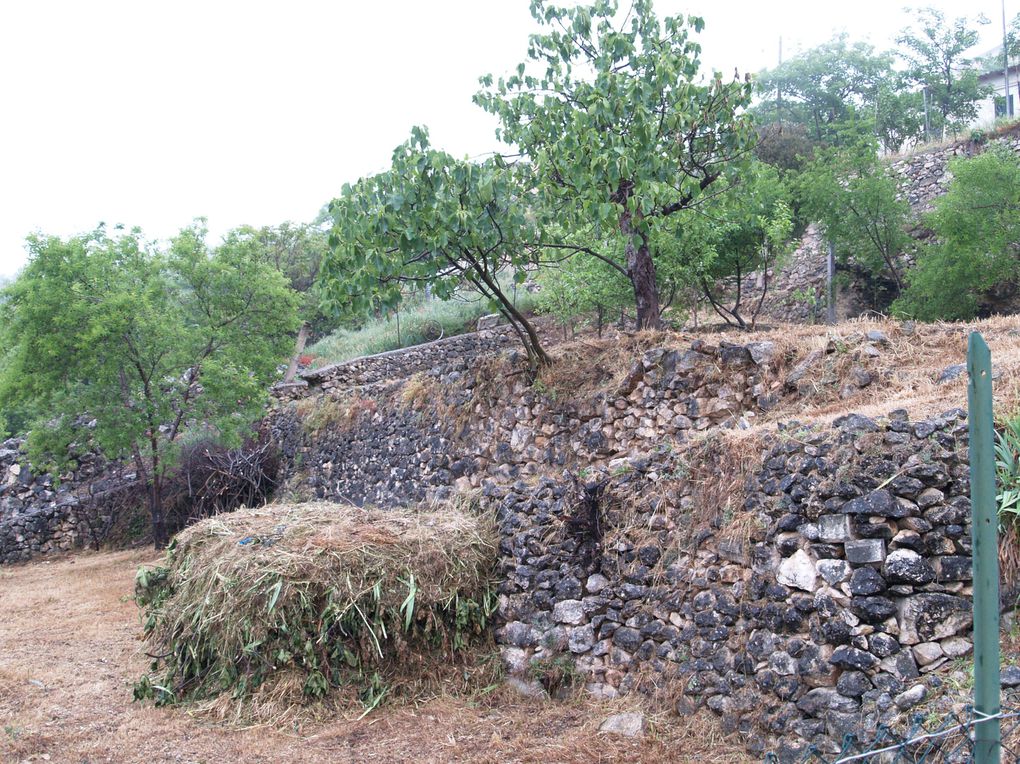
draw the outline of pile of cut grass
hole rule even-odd
[[[158,705],[198,700],[217,715],[277,722],[312,709],[372,709],[388,696],[419,697],[444,688],[447,682],[488,681],[499,661],[488,661],[476,647],[491,641],[490,619],[496,607],[494,571],[498,543],[492,519],[465,505],[382,511],[325,503],[245,509],[207,519],[181,532],[170,545],[163,567],[139,570],[135,598],[143,610],[144,632],[155,663],[135,687],[136,699],[153,699]]]

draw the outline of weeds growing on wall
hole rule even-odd
[[[327,395],[299,399],[294,406],[306,434],[314,436],[331,429],[345,429],[351,427],[362,415],[375,413],[377,406],[376,400],[357,395],[338,398]]]
[[[497,544],[493,520],[466,506],[380,511],[322,503],[236,511],[203,521],[179,534],[168,550],[164,566],[139,570],[135,597],[143,612],[144,633],[155,662],[135,686],[135,699],[152,699],[159,705],[201,700],[219,715],[234,714],[246,719],[279,721],[320,700],[334,707],[361,706],[367,711],[394,696],[414,697],[440,684],[489,679],[494,668],[475,648],[490,639],[488,626],[496,607],[494,572]]]
[[[996,431],[995,443],[998,516],[1002,533],[1000,540],[1000,562],[1004,580],[1009,583],[1014,584],[1020,580],[1020,417],[1014,417],[1003,423]]]

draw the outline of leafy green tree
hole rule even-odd
[[[6,405],[0,405],[0,439],[24,433],[28,426],[30,416],[23,403],[16,405],[10,403]],[[0,378],[4,369],[12,364],[14,358],[15,338],[10,322],[0,322]],[[7,316],[10,310],[9,299],[7,292],[9,282],[6,278],[0,284],[0,314]]]
[[[145,242],[139,230],[111,234],[102,227],[89,234],[66,239],[42,236],[29,237],[30,262],[3,294],[12,345],[0,369],[0,408],[11,406],[36,414],[29,434],[30,458],[37,463],[47,460],[58,465],[67,460],[67,445],[82,434],[74,425],[82,413],[95,420],[89,436],[107,457],[133,459],[140,478],[147,481],[154,542],[158,549],[168,541],[162,489],[168,471],[174,464],[182,435],[192,429],[211,430],[227,442],[236,441],[260,415],[279,362],[286,356],[296,322],[297,298],[280,272],[267,263],[253,240],[230,240],[211,252],[205,242],[206,230],[198,224],[181,232],[164,252]]]
[[[979,33],[976,25],[987,24],[988,20],[981,17],[974,21],[959,16],[950,22],[939,9],[928,7],[916,11],[915,26],[905,28],[897,39],[899,56],[906,62],[908,78],[927,92],[932,116],[931,130],[944,134],[949,131],[955,134],[972,122],[976,116],[978,103],[989,95],[990,89],[981,85],[975,59],[966,54],[979,42]]]
[[[258,229],[243,227],[230,232],[225,238],[254,238],[262,248],[268,261],[288,278],[291,288],[301,295],[299,317],[310,326],[313,335],[320,335],[333,327],[334,317],[323,310],[315,286],[322,259],[327,249],[327,229],[324,225],[285,223],[275,226],[266,226]]]
[[[465,282],[491,301],[517,333],[533,365],[549,362],[536,330],[499,283],[500,272],[509,272],[516,283],[524,283],[533,257],[533,244],[540,239],[535,216],[530,213],[525,166],[510,167],[497,157],[481,163],[459,160],[430,146],[426,129],[415,127],[409,140],[394,151],[391,169],[344,187],[340,197],[330,204],[334,224],[329,238],[331,250],[323,260],[319,285],[325,300],[334,306],[362,310],[398,305],[405,285],[429,286],[434,296],[449,300]]]
[[[872,45],[862,42],[849,43],[847,33],[841,33],[828,42],[792,57],[773,69],[759,73],[755,81],[761,99],[754,109],[761,121],[799,124],[805,126],[814,142],[834,143],[840,139],[839,127],[854,119],[857,113],[872,114],[881,87],[888,87],[893,75],[892,54],[876,52]]]
[[[763,305],[770,283],[770,278],[779,258],[787,252],[793,224],[789,193],[774,167],[757,162],[748,168],[738,191],[709,207],[690,213],[703,216],[700,225],[691,221],[681,221],[675,234],[685,252],[681,259],[686,265],[689,274],[696,277],[705,298],[720,317],[730,324],[745,328],[753,328]],[[761,287],[753,286],[747,279],[754,274]],[[757,294],[749,295],[748,288],[756,288]],[[745,301],[750,298],[750,310]]]
[[[879,158],[873,137],[858,132],[856,138],[846,137],[845,145],[820,151],[798,178],[797,189],[805,215],[821,224],[825,236],[836,248],[838,269],[851,274],[864,290],[875,309],[883,309],[903,290],[904,282],[900,257],[911,243],[907,230],[910,214],[909,204],[900,197],[897,183],[888,166]]]
[[[896,75],[879,84],[874,107],[875,134],[885,152],[894,153],[923,140],[925,136],[924,107],[924,97],[921,91],[910,89],[906,80],[901,73]]]
[[[924,219],[935,235],[935,242],[921,250],[916,266],[909,274],[909,287],[894,306],[900,312],[924,320],[967,320],[981,312],[992,290],[1015,292],[1020,272],[1020,158],[1006,146],[993,145],[986,152],[971,158],[959,158],[949,165],[954,178],[946,194],[935,201],[935,210]]]
[[[803,124],[778,122],[763,123],[757,128],[758,140],[754,150],[754,155],[759,161],[777,168],[782,176],[800,171],[806,162],[810,160],[817,144],[808,134],[807,128]]]
[[[572,256],[538,270],[537,280],[540,287],[538,295],[538,309],[555,316],[564,326],[581,318],[594,315],[597,333],[600,337],[608,317],[633,304],[633,295],[628,279],[615,268],[596,258]]]
[[[691,37],[691,31],[700,32],[704,22],[698,17],[655,17],[650,0],[635,0],[622,15],[615,0],[601,0],[591,5],[563,8],[532,0],[531,12],[544,31],[531,37],[527,63],[521,63],[513,75],[495,82],[491,74],[481,79],[484,90],[475,96],[476,103],[502,120],[496,137],[515,145],[533,164],[547,208],[575,227],[593,227],[597,238],[621,237],[627,273],[634,291],[639,329],[661,327],[661,307],[651,240],[654,229],[671,216],[725,190],[730,184],[737,161],[749,153],[755,141],[750,116],[745,113],[751,94],[750,82],[725,82],[718,73],[703,84],[699,77],[701,48]]]

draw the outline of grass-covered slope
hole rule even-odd
[[[445,336],[450,336],[472,331],[478,318],[492,312],[491,305],[474,295],[466,294],[457,298],[445,301],[437,300],[424,300],[403,305],[399,314],[367,321],[360,329],[339,329],[321,339],[308,348],[307,352],[315,358],[316,365],[336,363],[364,356],[416,345]],[[520,287],[516,293],[516,304],[521,310],[532,311],[535,302],[534,295]]]

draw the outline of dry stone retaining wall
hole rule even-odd
[[[297,399],[320,390],[345,389],[350,387],[404,379],[416,373],[432,369],[447,362],[502,350],[519,342],[510,327],[503,326],[442,339],[431,342],[304,371],[296,382],[276,385],[275,396],[281,399]]]
[[[907,200],[915,213],[922,214],[933,209],[935,199],[947,192],[952,177],[948,164],[954,159],[973,156],[984,149],[984,145],[968,140],[962,140],[895,159],[890,162],[890,167],[894,175],[898,177],[901,196]],[[1014,151],[1020,153],[1020,137],[1013,135],[1007,135],[1001,138],[992,139],[989,143],[1000,143],[1007,146]]]
[[[720,714],[725,728],[745,734],[752,751],[778,746],[784,760],[794,760],[807,744],[835,751],[842,734],[895,721],[925,699],[933,670],[970,650],[970,541],[965,419],[959,410],[925,421],[911,422],[901,410],[878,420],[850,415],[821,430],[789,424],[769,434],[737,435],[783,394],[796,394],[798,376],[811,373],[807,358],[780,381],[776,347],[767,342],[659,347],[644,351],[615,389],[580,396],[537,389],[507,363],[486,363],[467,350],[478,338],[390,356],[377,367],[369,363],[305,376],[306,387],[282,389],[271,420],[289,478],[286,490],[359,503],[390,505],[474,490],[495,510],[500,527],[502,583],[497,636],[509,671],[525,682],[546,659],[572,661],[592,692],[607,696],[664,685],[679,688],[681,714],[705,706]],[[73,494],[21,466],[20,442],[8,441],[0,451],[0,561],[11,561],[84,542],[83,530],[73,522]],[[102,472],[99,463],[82,465],[78,481]],[[336,417],[317,420],[319,406],[335,406]],[[398,380],[381,379],[385,369],[400,371]]]
[[[302,475],[289,486],[311,488],[318,496],[386,504],[476,489],[496,511],[501,531],[502,584],[497,637],[509,672],[525,683],[545,661],[571,660],[591,691],[606,697],[663,684],[682,688],[681,714],[705,706],[720,714],[725,728],[744,733],[753,752],[775,747],[791,762],[808,744],[835,751],[843,734],[899,721],[929,695],[934,670],[971,650],[969,493],[963,411],[913,423],[901,410],[879,420],[850,415],[821,430],[792,424],[735,444],[719,433],[748,426],[782,394],[796,394],[797,366],[780,383],[773,345],[717,345],[701,342],[646,350],[615,390],[573,400],[528,386],[522,374],[494,390],[487,366],[469,358],[437,357],[429,370],[400,383],[323,390],[318,394],[376,401],[341,429],[308,437],[292,402],[283,402],[277,415],[289,460]],[[733,469],[725,453],[742,448],[741,463],[760,461],[746,473],[736,504],[720,505],[704,487]],[[416,388],[433,405],[420,406],[406,390]]]
[[[290,489],[324,498],[381,504],[401,504],[444,493],[443,488],[476,489],[486,478],[505,482],[555,469],[601,464],[683,441],[698,432],[725,425],[747,425],[758,412],[773,405],[781,384],[771,379],[775,348],[770,342],[713,345],[699,340],[684,348],[653,348],[636,360],[618,389],[576,400],[548,392],[542,394],[526,383],[523,372],[493,371],[455,353],[434,361],[431,368],[413,381],[424,389],[424,406],[405,403],[402,385],[366,385],[344,391],[324,387],[320,395],[327,400],[334,396],[361,411],[346,425],[333,431],[303,431],[298,403],[283,403],[272,422],[292,471]],[[487,378],[494,373],[503,375],[497,380]]]
[[[594,693],[610,696],[639,687],[644,668],[682,687],[681,714],[705,705],[721,715],[725,729],[746,733],[752,751],[778,744],[783,760],[794,760],[809,743],[834,752],[844,734],[894,722],[927,696],[926,674],[970,650],[970,560],[968,483],[965,459],[966,425],[959,410],[931,420],[911,423],[901,411],[882,421],[848,416],[829,431],[788,427],[770,444],[761,467],[749,475],[744,506],[731,517],[704,524],[675,457],[631,460],[631,469],[616,476],[602,474],[602,539],[594,537],[577,512],[586,502],[570,480],[542,479],[535,485],[491,486],[487,492],[499,512],[505,577],[499,608],[505,622],[498,633],[507,666],[523,674],[530,663],[572,654]],[[750,518],[754,524],[734,536],[732,526]]]
[[[107,464],[93,453],[80,456],[75,470],[58,479],[49,474],[37,474],[32,471],[23,453],[24,440],[12,439],[0,443],[0,564],[25,561],[41,554],[67,551],[91,542],[92,534],[88,519],[78,512],[79,502],[74,490],[86,484],[102,480]]]

